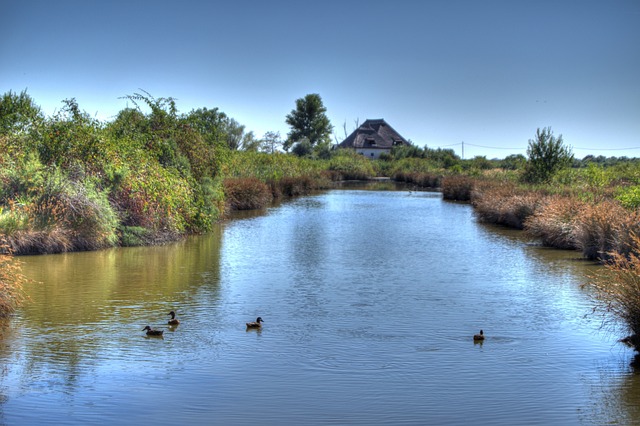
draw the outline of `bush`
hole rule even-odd
[[[449,176],[445,176],[442,180],[441,186],[444,199],[458,201],[470,201],[472,192],[474,189],[476,180],[468,176],[462,175],[453,175]]]
[[[561,134],[557,139],[553,134],[550,127],[541,129],[537,129],[535,140],[529,140],[529,145],[527,149],[528,159],[523,176],[524,183],[539,183],[548,182],[556,172],[571,165],[573,161],[573,155],[570,148],[565,146]]]
[[[264,208],[272,199],[271,189],[267,185],[256,178],[234,178],[232,179],[225,179],[223,183],[226,196],[226,201],[227,205],[230,210],[248,210]]]

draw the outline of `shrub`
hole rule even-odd
[[[442,178],[441,184],[443,196],[444,199],[458,201],[470,201],[472,192],[474,189],[476,180],[464,175],[453,175],[449,176]]]
[[[234,178],[230,179],[225,179],[223,183],[226,196],[227,207],[232,210],[248,210],[264,208],[272,199],[271,189],[267,185],[256,178]]]
[[[280,180],[278,184],[279,188],[279,191],[282,195],[291,197],[305,195],[309,194],[313,189],[316,189],[313,179],[308,176],[302,176],[298,177],[286,177]]]
[[[550,127],[541,129],[537,129],[536,138],[530,141],[527,149],[528,159],[523,176],[523,180],[528,183],[539,183],[548,182],[556,172],[568,166],[570,166],[573,160],[573,155],[570,148],[564,145],[562,135],[556,138],[553,134]]]
[[[640,207],[640,186],[636,185],[631,186],[621,187],[616,191],[615,197],[626,209],[636,209]]]

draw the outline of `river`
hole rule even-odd
[[[580,286],[600,267],[580,259],[579,253],[545,249],[528,240],[522,232],[477,224],[471,206],[443,201],[439,193],[398,190],[338,189],[292,200],[259,212],[244,213],[216,227],[213,233],[158,247],[125,248],[83,253],[21,257],[30,301],[0,328],[0,423],[8,425],[154,424],[159,425],[553,425],[640,424],[640,377],[630,365],[634,353],[620,344],[590,314],[592,306],[587,290]],[[147,337],[142,330],[147,325],[165,330],[162,338]],[[261,330],[246,330],[245,323],[259,316],[265,319]],[[173,309],[182,323],[172,329],[166,324]],[[471,337],[483,329],[486,339],[478,344]]]

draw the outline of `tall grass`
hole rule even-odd
[[[467,202],[471,200],[472,193],[477,183],[477,179],[463,175],[452,175],[450,176],[445,176],[441,182],[441,187],[444,199],[456,201],[463,201]]]
[[[541,199],[537,210],[524,221],[524,229],[531,235],[540,239],[545,246],[563,249],[574,249],[578,248],[577,236],[576,233],[578,221],[581,213],[587,208],[587,204],[577,199],[559,195],[551,195]]]
[[[475,209],[475,213],[479,220],[485,223],[489,223],[507,226],[523,230],[525,221],[534,214],[539,207],[543,198],[543,194],[538,191],[523,191],[516,183],[508,182],[492,181],[483,179],[478,182],[471,194],[471,201]]]
[[[602,314],[603,325],[612,332],[630,334],[623,341],[640,352],[640,239],[637,234],[631,234],[629,245],[626,249],[627,255],[615,252],[611,252],[608,257],[608,261],[605,266],[606,270],[594,276],[588,285],[593,290],[592,295],[594,302],[594,312]]]
[[[609,200],[600,203],[586,206],[580,213],[576,221],[576,241],[578,247],[587,259],[609,260],[613,253],[624,256],[630,253],[633,241],[632,235],[640,233],[640,216],[638,212],[625,209],[615,200]]]

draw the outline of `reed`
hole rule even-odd
[[[340,174],[342,180],[367,180],[376,175],[376,171],[372,161],[350,150],[339,150],[328,162],[327,170]]]
[[[582,250],[583,256],[589,259],[605,261],[611,258],[613,252],[625,256],[629,250],[632,233],[640,233],[639,213],[624,209],[617,201],[609,200],[595,204],[586,204],[576,220],[576,239],[577,247]]]
[[[449,175],[451,176],[446,176],[441,179],[441,188],[444,199],[456,201],[471,201],[471,195],[476,185],[477,179],[464,175]]]
[[[442,175],[434,172],[414,172],[398,171],[390,177],[395,180],[399,182],[403,182],[417,186],[423,188],[441,188],[443,178]]]
[[[577,222],[580,214],[587,207],[585,203],[577,199],[565,196],[557,195],[552,195],[547,197],[542,198],[536,211],[524,221],[524,228],[528,234],[540,239],[545,246],[563,249],[577,249],[576,232]]]
[[[523,229],[525,221],[536,212],[541,202],[543,194],[538,191],[532,190],[525,190],[514,183],[509,181],[497,181],[482,179],[477,181],[472,192],[470,197],[475,210],[476,216],[481,222],[502,225],[518,229]]]
[[[594,304],[594,313],[602,315],[603,326],[609,329],[612,333],[629,334],[623,341],[640,352],[640,239],[637,234],[631,233],[626,255],[615,252],[609,253],[608,260],[605,265],[606,269],[594,275],[587,285],[592,289],[591,294]]]

